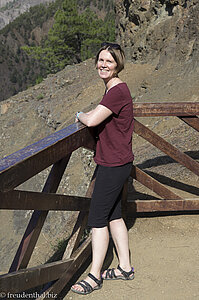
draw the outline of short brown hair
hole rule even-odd
[[[98,52],[95,59],[95,64],[96,66],[101,52],[101,51],[105,50],[109,51],[113,58],[117,64],[116,70],[117,74],[123,70],[124,69],[125,57],[124,51],[122,49],[119,44],[113,43],[111,43],[105,42],[101,44],[101,47]]]

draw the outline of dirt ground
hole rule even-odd
[[[129,299],[142,300],[183,300],[192,300],[199,299],[199,247],[199,220],[198,215],[171,215],[173,216],[150,217],[143,217],[132,220],[134,224],[129,231],[130,248],[132,263],[135,269],[135,279],[131,281],[104,281],[102,289],[86,296],[75,294],[71,291],[65,296],[65,300],[93,299],[98,300],[110,299],[119,300]],[[117,266],[117,258],[114,252],[113,259],[110,266],[113,267]],[[83,279],[89,271],[89,267],[80,277],[79,279]]]

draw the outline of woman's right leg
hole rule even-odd
[[[101,278],[101,270],[105,257],[108,248],[109,240],[109,233],[107,225],[106,227],[98,228],[92,228],[92,263],[90,273],[100,280]],[[93,281],[90,277],[86,277],[85,280],[87,282],[93,287],[97,286],[96,285],[95,281]],[[72,288],[78,291],[83,291],[83,289],[80,284],[76,284],[72,286]]]
[[[109,231],[107,225],[106,227],[100,228],[93,228],[92,231],[92,263],[90,272],[96,277],[100,279],[102,266],[107,252],[109,241]]]

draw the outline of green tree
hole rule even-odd
[[[57,10],[54,19],[54,24],[52,28],[49,32],[47,40],[43,44],[43,46],[36,47],[29,47],[27,46],[23,47],[27,54],[39,60],[41,68],[44,70],[41,76],[44,76],[48,73],[54,73],[64,68],[68,64],[77,63],[88,58],[94,56],[102,41],[115,41],[115,28],[114,15],[109,13],[109,17],[104,20],[98,18],[97,15],[88,8],[80,14],[78,11],[77,0],[64,0],[60,9]]]
[[[78,13],[77,4],[75,0],[71,1],[72,0],[64,0],[63,2],[62,9],[59,9],[55,15],[55,22],[53,26],[52,30],[49,31],[48,39],[46,43],[47,46],[51,47],[55,55],[55,56],[59,57],[59,60],[64,62],[61,64],[66,64],[70,62],[76,62],[81,61],[77,54],[80,52],[79,34],[81,26],[80,18]]]

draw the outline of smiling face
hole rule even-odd
[[[117,70],[116,72],[117,65],[116,61],[114,59],[111,54],[108,50],[102,50],[99,55],[98,62],[97,60],[97,65],[98,73],[101,79],[103,79],[106,84],[110,79],[111,79],[117,75]]]

